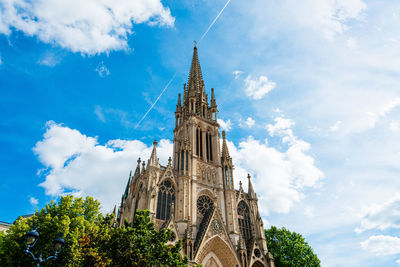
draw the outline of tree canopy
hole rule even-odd
[[[284,228],[280,229],[272,225],[271,228],[265,231],[266,240],[268,249],[274,257],[275,267],[320,267],[320,261],[317,256],[313,251],[313,250],[304,239],[301,235],[295,232],[291,232]]]
[[[133,223],[126,223],[120,227],[113,227],[114,217],[111,213],[104,216],[100,213],[100,203],[89,196],[85,199],[66,196],[60,199],[59,203],[52,202],[29,218],[19,218],[10,228],[6,234],[0,232],[0,266],[33,266],[33,261],[30,256],[24,254],[24,237],[26,233],[36,227],[40,235],[39,240],[31,250],[37,257],[41,252],[44,258],[53,254],[52,247],[53,239],[62,233],[65,241],[65,245],[57,260],[47,262],[42,266],[165,266],[187,266],[188,260],[179,253],[182,245],[181,239],[175,246],[166,246],[172,232],[168,229],[156,230],[149,216],[149,211],[137,211]]]

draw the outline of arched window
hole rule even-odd
[[[230,182],[229,184],[229,179],[228,168],[229,167],[225,166],[225,175],[226,183],[226,187],[229,188]]]
[[[208,135],[209,135],[207,131],[205,135],[206,143],[206,159],[209,160],[209,142]]]
[[[184,150],[182,150],[181,153],[181,168],[179,169],[184,170]]]
[[[233,189],[233,178],[232,169],[233,168],[229,167],[230,182],[230,185]]]
[[[172,185],[171,181],[167,180],[160,185],[160,186],[158,194],[156,219],[157,218],[158,219],[164,220],[168,220],[170,218],[171,208],[171,207],[175,200],[175,192]]]
[[[199,146],[199,131],[200,131],[197,127],[196,132],[196,155],[199,156],[200,147]]]
[[[203,158],[203,134],[202,130],[199,130],[199,135],[200,141],[199,139],[200,151],[200,158],[204,159]]]
[[[188,171],[189,162],[188,157],[188,152],[186,149],[186,156],[185,154],[186,158],[186,171]]]
[[[209,157],[210,161],[213,161],[212,148],[212,140],[210,132],[208,135],[209,139]]]
[[[242,201],[241,201],[238,206],[238,218],[239,226],[242,236],[245,240],[249,240],[250,239],[252,235],[251,232],[251,227],[249,210],[246,204]]]

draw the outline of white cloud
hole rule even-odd
[[[96,68],[95,70],[101,78],[102,78],[109,75],[110,73],[110,72],[106,66],[105,66],[104,62],[101,62]]]
[[[392,120],[389,125],[389,129],[394,132],[399,132],[400,130],[400,122],[398,121],[396,121]]]
[[[31,205],[35,206],[38,205],[39,202],[38,199],[34,198],[35,197],[30,197],[29,201]]]
[[[382,204],[371,205],[366,209],[361,221],[361,226],[355,229],[356,233],[360,233],[367,230],[374,229],[385,230],[389,228],[400,229],[400,193],[397,194]]]
[[[333,125],[329,127],[329,130],[335,132],[333,131],[337,131],[342,123],[342,121],[338,120],[340,121],[335,121],[337,122]]]
[[[10,35],[13,29],[21,31],[30,36],[36,36],[45,43],[56,44],[72,51],[87,54],[94,54],[114,50],[127,49],[127,44],[128,35],[132,33],[133,23],[146,23],[150,25],[172,26],[175,20],[171,15],[169,9],[163,6],[160,0],[139,0],[131,1],[127,0],[105,1],[88,0],[84,1],[74,0],[61,0],[57,1],[47,0],[32,1],[24,0],[1,0],[0,19],[0,33]]]
[[[270,124],[265,125],[268,132],[271,137],[278,136],[279,136],[283,137],[282,141],[287,142],[294,142],[296,138],[295,137],[293,133],[292,126],[296,125],[295,124],[294,120],[284,118],[282,117],[278,117],[273,120],[275,120],[275,124],[274,125]]]
[[[246,95],[253,99],[260,99],[266,95],[268,93],[275,87],[276,83],[268,80],[269,79],[265,76],[262,75],[257,78],[253,79],[252,80],[251,76],[247,76],[245,80],[245,87],[246,85],[245,91]]]
[[[314,165],[314,159],[306,153],[310,150],[310,145],[306,142],[298,139],[293,133],[290,128],[294,123],[293,121],[281,118],[276,120],[276,124],[269,127],[271,132],[280,136],[283,142],[291,140],[286,151],[281,151],[269,146],[266,141],[262,142],[250,137],[243,141],[236,147],[232,142],[228,142],[229,150],[235,165],[235,179],[237,185],[240,179],[245,182],[246,173],[250,173],[254,177],[253,182],[258,194],[262,193],[262,197],[260,197],[260,208],[265,215],[270,211],[285,213],[289,212],[295,202],[300,201],[303,197],[303,190],[307,187],[315,187],[318,181],[323,177],[323,173]]]
[[[33,149],[40,161],[48,170],[40,172],[45,176],[45,181],[39,185],[44,187],[47,195],[56,196],[67,193],[73,193],[77,195],[89,195],[94,197],[101,202],[105,211],[110,211],[114,205],[119,203],[120,197],[127,182],[129,171],[136,168],[136,161],[138,157],[142,157],[142,159],[147,161],[152,149],[152,145],[148,146],[142,142],[137,140],[111,140],[103,145],[99,144],[96,137],[89,137],[76,130],[67,127],[53,122],[49,122],[42,141],[37,142]],[[161,139],[157,149],[158,156],[162,163],[166,163],[168,158],[172,153],[172,143],[168,140]]]
[[[239,70],[234,70],[236,71],[233,71],[234,78],[237,79],[241,76],[242,73],[243,75],[243,71]]]
[[[353,37],[349,38],[346,42],[347,47],[348,47],[352,49],[356,49],[357,45],[357,40],[354,38]]]
[[[218,119],[218,122],[220,126],[220,128],[222,131],[226,131],[227,132],[231,130],[232,126],[231,120],[229,118],[227,121],[221,120],[223,119]]]
[[[242,119],[239,119],[239,127],[244,128],[252,128],[255,124],[255,120],[253,118],[249,117],[243,122]]]
[[[362,248],[378,256],[383,255],[391,255],[400,254],[400,238],[394,236],[380,235],[376,235],[370,237],[366,240],[362,242],[361,243]]]
[[[305,215],[309,217],[313,217],[314,215],[314,211],[313,207],[307,206],[304,208],[304,215]]]
[[[250,117],[248,117],[245,122],[246,125],[250,128],[252,128],[254,126],[255,122],[255,120]]]
[[[55,66],[59,63],[61,59],[55,55],[51,53],[48,53],[43,56],[43,57],[38,60],[38,64],[50,67],[54,67]]]
[[[97,117],[100,121],[105,122],[105,116],[101,107],[100,106],[96,106],[94,112]]]

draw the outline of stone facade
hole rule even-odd
[[[222,132],[222,148],[221,150],[219,125],[217,119],[218,111],[213,87],[211,91],[210,103],[206,93],[198,58],[197,49],[195,45],[188,83],[184,85],[183,97],[179,94],[175,114],[175,124],[173,144],[173,156],[169,160],[167,166],[161,166],[158,161],[155,140],[152,154],[146,164],[139,159],[135,172],[129,176],[128,183],[118,213],[118,223],[122,224],[125,219],[132,222],[136,209],[149,209],[156,228],[169,227],[174,233],[171,244],[182,238],[184,243],[182,252],[187,255],[192,263],[202,264],[206,267],[223,266],[231,267],[264,266],[274,266],[272,254],[268,252],[263,229],[263,224],[258,209],[258,200],[252,185],[250,175],[248,175],[248,192],[243,192],[242,183],[237,191],[234,187],[232,159],[229,154],[226,139],[225,132]]]

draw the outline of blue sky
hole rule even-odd
[[[207,91],[215,87],[221,128],[226,129],[230,152],[236,168],[234,172],[236,187],[241,180],[247,189],[246,173],[251,173],[265,225],[283,226],[303,234],[320,258],[324,266],[397,266],[400,262],[400,141],[400,1],[336,0],[266,0],[242,1],[232,0],[198,46],[199,56]],[[157,0],[109,1],[10,1],[0,0],[0,168],[2,175],[0,202],[0,221],[13,222],[19,215],[31,213],[62,194],[91,195],[102,201],[104,211],[110,211],[119,200],[131,169],[135,169],[137,157],[148,158],[154,138],[159,140],[158,153],[161,161],[166,163],[172,149],[171,143],[177,94],[182,91],[189,71],[194,39],[198,41],[227,1],[162,1]],[[137,128],[136,125],[175,73],[175,77],[154,108]]]

